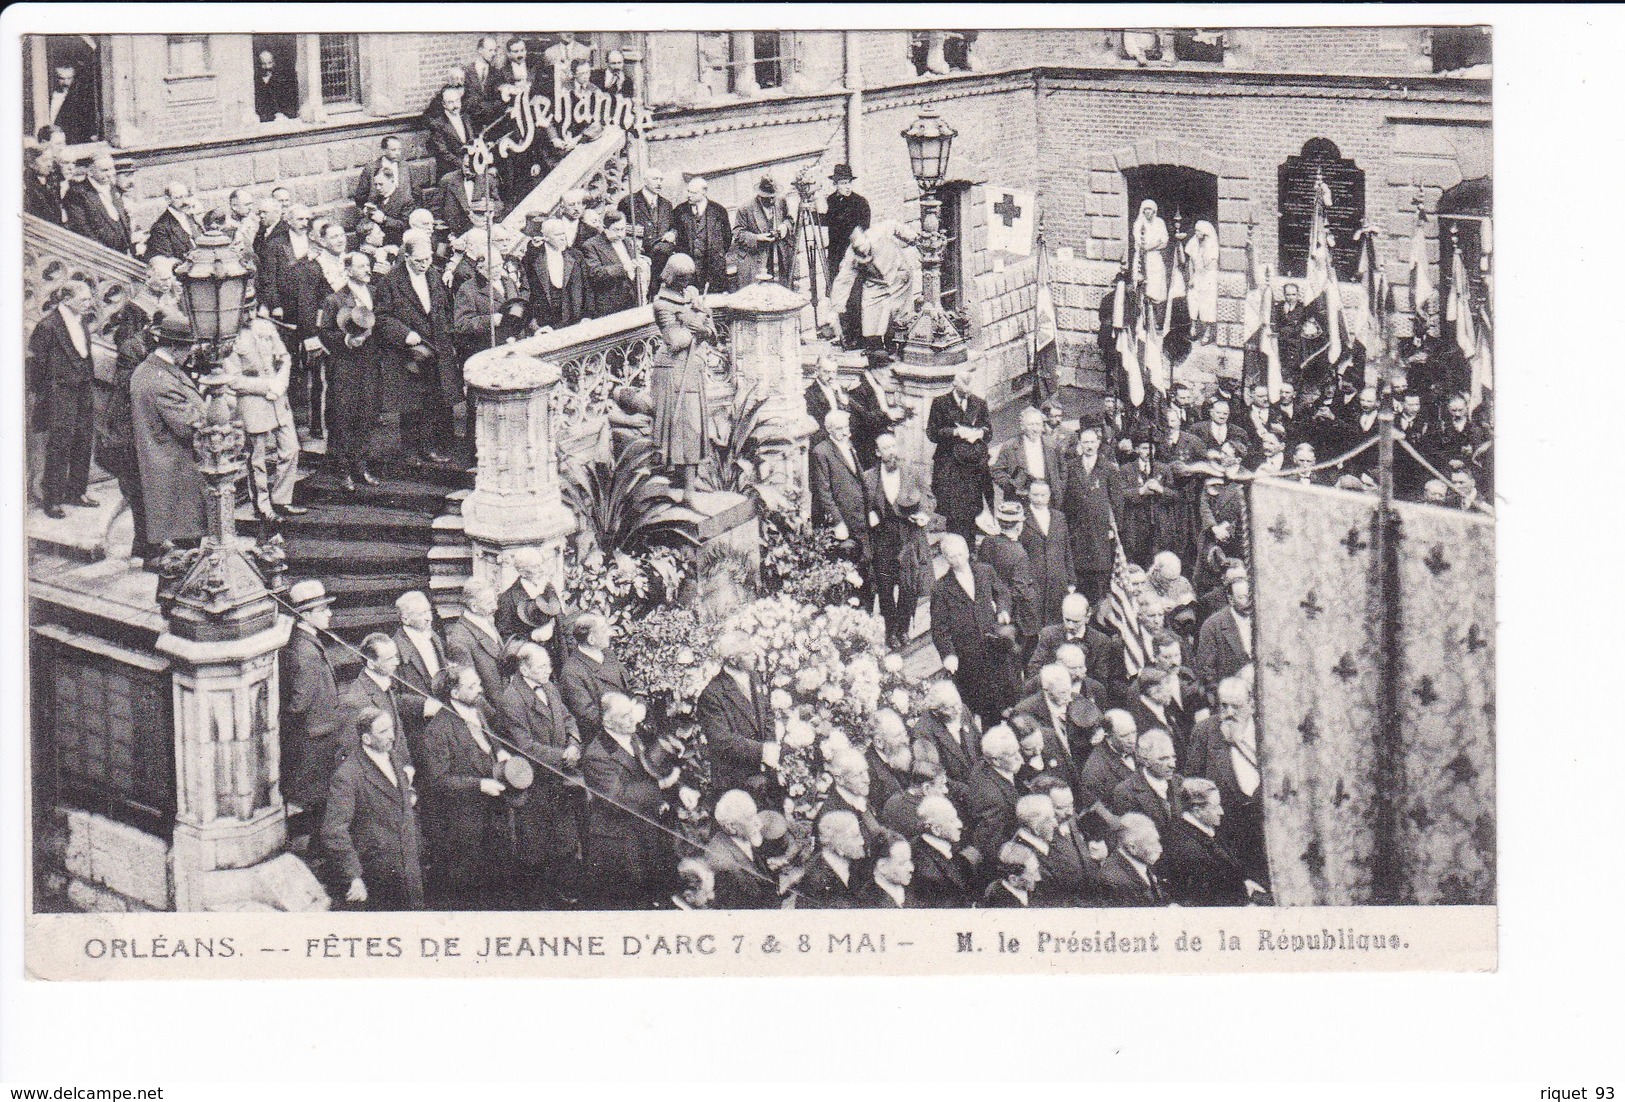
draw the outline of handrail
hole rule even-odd
[[[552,363],[559,368],[562,384],[553,391],[552,402],[556,445],[565,455],[578,452],[578,441],[595,441],[601,438],[616,389],[624,385],[646,391],[649,370],[660,339],[651,306],[642,305],[600,318],[586,319],[563,329],[545,331],[499,347],[474,353],[465,367],[465,374],[477,374],[481,362],[518,355]],[[706,296],[725,348],[730,317],[725,293]],[[718,414],[730,404],[731,394],[712,393],[706,404]]]
[[[53,294],[70,279],[90,284],[93,299],[92,324],[86,328],[97,351],[98,369],[110,364],[114,351],[112,341],[102,331],[104,324],[150,279],[147,263],[107,247],[94,240],[30,214],[23,213],[23,320],[27,333],[39,322]]]
[[[532,213],[548,213],[557,206],[564,192],[581,187],[612,156],[626,145],[626,132],[619,127],[609,126],[597,140],[583,143],[569,153],[518,203],[500,220],[503,227],[516,235],[521,235],[526,217]],[[546,136],[537,134],[533,140],[544,141]]]

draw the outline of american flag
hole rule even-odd
[[[1134,679],[1153,655],[1151,638],[1140,619],[1138,605],[1131,591],[1127,577],[1129,564],[1116,535],[1114,523],[1113,528],[1115,561],[1108,598],[1100,610],[1100,620],[1115,629],[1123,643],[1125,668],[1129,677]]]

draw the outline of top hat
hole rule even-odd
[[[370,332],[376,324],[375,311],[360,303],[355,306],[341,309],[337,318],[340,329],[350,335],[358,335]]]
[[[1024,508],[1016,501],[1005,501],[998,506],[996,512],[996,519],[1001,526],[1015,524],[1021,522],[1024,517]]]
[[[155,328],[155,334],[160,344],[175,347],[189,346],[196,341],[195,330],[189,318],[182,311],[163,311]]]
[[[540,627],[560,617],[562,610],[562,606],[554,589],[551,585],[545,589],[540,597],[533,599],[527,598],[519,601],[516,610],[521,623],[530,628]]]
[[[293,583],[288,592],[288,600],[296,612],[305,612],[320,607],[332,604],[335,598],[327,593],[324,583],[318,579],[306,579]]]
[[[918,492],[911,490],[905,490],[900,493],[895,506],[901,514],[911,518],[924,514],[930,516],[924,505],[922,497]]]
[[[855,177],[849,165],[845,163],[841,163],[836,165],[831,175],[831,180],[837,182],[847,182],[854,181]]]
[[[1092,729],[1101,721],[1103,714],[1096,703],[1088,697],[1079,695],[1068,705],[1068,718],[1073,724],[1086,730]]]
[[[523,230],[524,235],[528,237],[538,237],[542,235],[544,225],[548,219],[544,213],[536,212],[526,214]]]

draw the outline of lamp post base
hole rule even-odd
[[[910,328],[903,351],[903,362],[920,366],[945,366],[965,363],[969,358],[970,348],[946,313],[933,303],[926,303]]]

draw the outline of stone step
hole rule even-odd
[[[459,513],[439,516],[433,519],[431,528],[434,547],[467,547],[464,519]]]
[[[450,577],[465,578],[471,575],[472,568],[472,550],[466,543],[458,544],[437,545],[428,549],[426,556],[430,577],[438,578]]]
[[[432,579],[421,571],[372,574],[328,574],[322,579],[329,594],[333,596],[335,612],[346,609],[375,608],[393,608],[393,603],[401,594],[416,589],[427,593],[432,587]]]
[[[291,540],[288,549],[289,573],[294,576],[324,577],[331,574],[348,575],[408,574],[428,577],[428,539],[412,542],[380,542],[322,537],[308,537]]]
[[[295,493],[295,503],[315,507],[329,507],[346,510],[358,506],[368,506],[409,511],[432,518],[452,509],[447,488],[438,484],[419,480],[380,476],[380,486],[358,484],[354,492],[345,491],[334,477],[324,474],[308,478],[301,482]]]
[[[305,515],[281,519],[276,526],[290,543],[316,538],[355,540],[377,543],[404,542],[414,544],[432,542],[435,517],[416,510],[382,507],[367,503],[357,502],[344,505],[333,504],[314,507]],[[250,531],[257,521],[252,510],[240,506],[237,516],[240,531]]]

